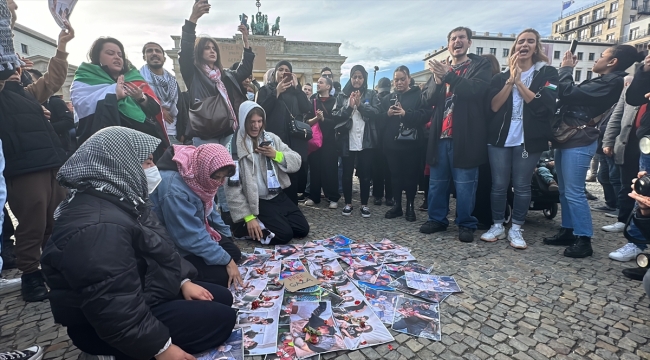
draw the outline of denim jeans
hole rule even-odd
[[[195,147],[205,144],[209,144],[211,143],[223,145],[228,151],[228,152],[232,154],[231,146],[231,142],[233,135],[229,135],[221,138],[210,139],[204,140],[198,137],[194,137],[192,140]],[[218,200],[218,205],[222,212],[230,212],[229,207],[227,201],[225,191],[225,189],[222,185],[218,190],[217,194]]]
[[[428,204],[428,213],[429,221],[433,221],[447,226],[449,223],[447,216],[449,209],[450,185],[453,179],[456,191],[456,224],[461,227],[472,229],[476,229],[477,225],[477,219],[471,215],[473,211],[475,203],[475,197],[478,181],[478,167],[466,169],[458,168],[453,168],[453,143],[451,139],[440,139],[437,144],[438,150],[437,165],[430,167],[430,174]]]
[[[505,210],[507,203],[507,194],[511,179],[512,173],[512,184],[514,191],[514,197],[512,215],[512,224],[523,225],[530,205],[531,195],[531,181],[535,167],[540,157],[541,153],[532,153],[525,159],[521,156],[525,146],[521,145],[514,147],[499,147],[488,145],[488,153],[491,169],[492,177],[491,200],[492,216],[495,224],[502,224],[505,220]]]
[[[546,184],[548,184],[552,181],[555,181],[553,174],[548,168],[541,166],[543,167],[536,168],[538,173],[542,178]]]
[[[646,240],[638,228],[631,220],[627,229],[628,235],[632,236],[633,238],[645,241]],[[639,171],[650,171],[650,155],[641,154],[639,161]],[[639,249],[644,250],[647,248],[647,244],[635,244]]]
[[[580,147],[565,149],[556,149],[555,154],[555,159],[560,197],[562,221],[562,227],[574,229],[575,236],[582,236],[593,237],[593,228],[590,208],[584,191],[586,174],[590,166],[591,159],[595,153],[597,142],[595,140],[592,144]]]
[[[614,160],[612,157],[602,154],[597,154],[600,164],[597,178],[603,189],[606,205],[611,208],[618,208],[618,196],[621,186],[619,169],[615,164]]]
[[[5,179],[3,175],[3,172],[5,168],[5,160],[2,149],[2,143],[0,139],[0,206],[4,207],[6,202],[7,194]],[[4,217],[4,211],[0,211],[0,253],[1,255],[3,241],[2,232]],[[2,257],[0,257],[0,271],[2,271],[3,263]],[[7,219],[7,221],[11,221],[11,219]]]

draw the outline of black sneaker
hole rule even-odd
[[[616,210],[616,208],[612,208],[606,205],[602,205],[604,206],[592,207],[591,208],[592,211],[603,212],[611,212]]]
[[[459,227],[459,239],[461,242],[470,243],[474,241],[474,229],[467,228],[463,227]]]
[[[576,236],[576,242],[572,245],[565,249],[564,254],[565,257],[578,258],[583,258],[588,257],[593,255],[593,250],[591,244],[591,238],[586,236]]]
[[[38,302],[47,299],[48,295],[48,291],[46,287],[40,270],[33,273],[26,274],[22,274],[21,279],[21,294],[25,302]]]
[[[385,204],[386,206],[393,207],[395,205],[395,201],[392,199],[386,199]]]
[[[447,230],[447,226],[444,225],[438,222],[432,221],[427,221],[427,222],[423,224],[420,228],[419,232],[426,234],[432,234],[438,232],[442,232]]]
[[[403,216],[403,212],[402,208],[397,206],[393,206],[390,210],[386,212],[385,217],[385,218],[390,219],[398,217]]]
[[[342,213],[343,216],[350,216],[352,214],[353,208],[352,206],[348,205],[346,205],[343,210]]]
[[[15,360],[38,360],[42,359],[43,355],[43,349],[39,346],[34,346],[27,349],[4,352],[0,352],[0,359],[4,360],[5,359],[10,360],[8,359]]]
[[[576,241],[576,237],[573,233],[573,229],[567,228],[563,228],[561,227],[558,233],[551,237],[547,237],[543,238],[543,243],[547,245],[556,246],[569,246],[573,245]]]
[[[627,268],[622,270],[623,275],[633,280],[642,281],[648,269],[646,268],[642,268],[636,267],[638,268]]]
[[[374,200],[374,205],[382,205],[382,198],[380,197],[376,197]]]
[[[367,206],[363,206],[361,209],[361,216],[364,218],[369,218],[371,215],[370,210]]]

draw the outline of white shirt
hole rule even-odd
[[[522,97],[515,84],[513,88],[513,104],[511,122],[507,138],[504,147],[514,147],[519,146],[524,143],[523,114],[524,99]],[[529,70],[522,72],[521,78],[523,84],[527,87],[529,87],[532,81],[534,71],[536,66],[532,66]]]
[[[359,151],[363,150],[363,138],[365,127],[365,122],[362,117],[359,111],[355,108],[353,111],[352,118],[353,123],[349,133],[349,151]]]

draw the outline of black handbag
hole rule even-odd
[[[417,134],[417,130],[413,128],[409,128],[405,127],[401,122],[400,127],[397,136],[395,137],[395,141],[416,141],[418,138]]]
[[[291,118],[289,122],[289,131],[291,136],[295,138],[301,139],[308,140],[312,139],[313,133],[310,125],[304,122],[295,119],[295,118],[284,101],[281,100],[288,112]]]

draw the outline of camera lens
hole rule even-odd
[[[637,256],[636,261],[638,266],[642,268],[647,268],[650,263],[648,256],[648,255],[642,253],[638,255]]]
[[[650,154],[650,136],[645,136],[641,138],[639,142],[639,147],[641,152],[646,155]]]
[[[650,177],[647,175],[639,179],[634,183],[634,189],[637,194],[644,196],[650,196]]]

